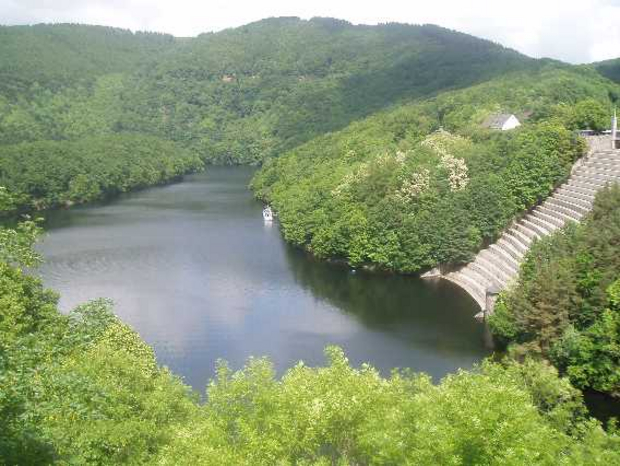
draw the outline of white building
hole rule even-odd
[[[490,129],[506,131],[507,130],[511,130],[521,125],[521,124],[517,117],[513,114],[492,114],[487,118],[483,124],[483,126]]]

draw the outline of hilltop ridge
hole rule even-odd
[[[421,119],[413,111],[410,126],[400,132],[417,132],[419,137],[457,120],[473,121],[497,110],[523,111],[538,120],[548,117],[550,107],[590,98],[603,102],[617,93],[593,67],[576,67],[548,59],[536,60],[487,40],[432,25],[383,24],[376,26],[357,25],[329,18],[269,18],[240,27],[184,39],[156,33],[138,33],[116,28],[67,24],[0,27],[0,83],[0,184],[14,191],[22,206],[92,201],[94,193],[118,192],[118,187],[90,172],[93,163],[80,164],[82,173],[63,173],[64,167],[57,167],[58,180],[51,184],[36,177],[39,170],[25,165],[41,158],[32,152],[73,154],[74,147],[89,148],[88,144],[72,144],[96,136],[97,146],[121,147],[115,142],[135,133],[174,143],[178,148],[179,165],[186,166],[186,151],[205,162],[224,164],[261,164],[320,137],[363,123],[366,118],[382,118],[393,110],[408,113],[414,103],[426,108]],[[485,104],[466,99],[457,110],[448,105],[433,109],[432,101],[466,90]],[[80,174],[96,186],[86,193],[75,189],[73,178]],[[475,90],[483,85],[506,96],[493,102]],[[142,174],[138,178],[165,179],[167,174]],[[61,163],[62,158],[50,157],[41,164]],[[531,76],[537,76],[550,87],[543,89]],[[22,154],[20,168],[11,154]],[[148,146],[161,146],[151,138]]]
[[[136,34],[121,29],[75,25],[48,25],[0,28],[0,54],[7,58],[0,65],[4,85],[0,85],[0,144],[41,139],[77,139],[92,130],[80,128],[79,120],[95,115],[105,115],[105,121],[98,121],[98,132],[142,132],[170,139],[201,154],[204,159],[220,163],[256,163],[326,132],[332,131],[398,102],[431,96],[448,89],[462,88],[511,71],[536,68],[542,63],[486,40],[431,25],[419,26],[396,24],[361,26],[326,18],[303,20],[292,18],[271,18],[240,27],[181,40],[161,34]],[[42,108],[55,110],[49,117],[38,114]],[[95,110],[83,116],[84,106]],[[29,129],[16,126],[16,121]]]

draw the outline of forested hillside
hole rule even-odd
[[[575,128],[606,129],[611,107],[620,94],[605,67],[575,67],[547,60],[532,60],[496,44],[434,26],[385,25],[369,27],[328,19],[278,18],[191,39],[79,25],[0,27],[0,215],[71,205],[170,180],[204,167],[204,163],[265,163],[252,184],[258,196],[275,206],[286,239],[320,256],[401,272],[416,272],[439,264],[452,265],[467,261],[514,218],[550,193],[586,149]],[[222,362],[206,391],[206,402],[166,369],[158,366],[152,349],[114,315],[108,301],[89,302],[67,314],[59,313],[56,293],[46,290],[33,272],[40,259],[31,247],[40,233],[35,222],[26,221],[0,231],[0,464],[516,464],[620,464],[620,438],[612,425],[607,432],[586,416],[580,393],[549,364],[525,357],[544,355],[578,386],[618,393],[618,189],[601,194],[589,222],[537,245],[521,275],[519,291],[504,296],[492,325],[524,363],[486,361],[473,371],[461,371],[434,385],[427,376],[404,370],[384,379],[371,366],[351,367],[340,348],[327,348],[327,367],[294,366],[278,379],[269,360],[251,358],[244,370],[234,373]],[[496,112],[515,113],[525,125],[508,133],[483,128],[484,119]]]
[[[429,96],[446,89],[463,87],[512,70],[537,66],[534,61],[490,42],[434,26],[416,26],[393,24],[378,26],[354,26],[343,21],[328,19],[299,20],[293,17],[267,20],[215,34],[206,34],[181,45],[172,57],[149,70],[146,76],[127,90],[129,102],[126,108],[130,113],[134,104],[140,105],[138,113],[151,118],[126,123],[131,127],[144,131],[162,131],[168,137],[188,145],[210,160],[225,163],[258,162],[326,132],[344,127],[350,122],[401,100]]]
[[[584,389],[588,388],[620,397],[620,256],[618,252],[620,245],[620,185],[598,193],[592,212],[581,225],[571,224],[563,230],[534,244],[521,269],[517,286],[502,296],[490,321],[491,327],[500,340],[511,344],[511,351],[517,358],[526,355],[544,356],[570,377],[575,386]]]
[[[0,89],[0,144],[47,139],[76,139],[86,135],[125,132],[147,133],[175,141],[199,154],[203,159],[224,163],[257,162],[325,132],[336,129],[400,100],[429,96],[446,89],[466,86],[513,70],[539,66],[537,62],[491,42],[434,26],[385,25],[381,26],[354,26],[342,20],[277,18],[191,39],[178,39],[158,34],[134,34],[119,29],[66,25],[0,28],[1,73],[3,85]]]
[[[12,204],[0,212],[0,217],[22,211],[40,210],[56,207],[64,207],[92,201],[135,189],[172,181],[187,173],[199,171],[203,168],[203,162],[196,156],[170,142],[152,136],[128,134],[86,137],[76,141],[41,141],[3,146],[0,152],[0,186],[12,194]]]
[[[613,81],[620,83],[620,58],[616,59],[599,62],[594,64],[595,68],[604,76]]]
[[[318,18],[306,21],[295,18],[272,18],[238,28],[187,39],[152,33],[138,33],[107,27],[72,25],[49,25],[0,27],[0,152],[8,151],[7,145],[46,140],[69,141],[126,133],[143,134],[171,141],[210,163],[259,163],[325,133],[344,128],[347,124],[390,106],[495,79],[517,71],[539,73],[549,69],[572,69],[559,63],[533,60],[491,42],[431,25],[417,26],[394,24],[375,26],[354,26],[344,21]],[[544,102],[559,103],[564,97],[561,91],[573,92],[560,84],[558,91]],[[466,106],[461,111],[471,117],[472,107]],[[520,88],[528,83],[516,81],[510,85]],[[18,193],[37,198],[34,192]]]
[[[50,25],[42,25],[32,26],[0,26],[0,95],[13,102],[20,98],[29,100],[38,90],[56,91],[78,85],[91,85],[96,78],[106,74],[130,72],[139,68],[172,46],[174,42],[173,36],[156,33],[132,33],[131,31],[108,27],[64,24]]]
[[[389,270],[412,272],[435,266],[468,262],[485,243],[493,241],[512,219],[544,198],[567,177],[573,162],[585,152],[585,146],[571,130],[582,128],[602,129],[608,127],[611,102],[619,94],[619,88],[590,69],[563,68],[550,64],[537,71],[517,72],[466,89],[443,93],[437,97],[376,114],[339,132],[321,137],[265,164],[252,183],[257,195],[276,206],[286,239],[309,250],[317,256],[343,258],[353,265],[374,264]],[[524,121],[524,126],[509,132],[487,130],[481,123],[493,112],[515,113]]]

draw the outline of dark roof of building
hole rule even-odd
[[[492,114],[484,121],[483,126],[487,128],[496,129],[501,129],[506,122],[514,115],[511,114]]]

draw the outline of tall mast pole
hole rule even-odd
[[[612,149],[616,149],[618,137],[617,119],[616,108],[614,108],[614,113],[612,118],[611,133],[611,137]]]

